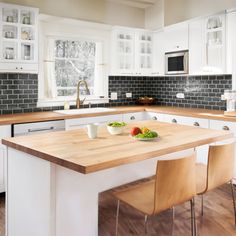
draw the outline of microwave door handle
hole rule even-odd
[[[189,55],[185,54],[184,59],[184,72],[187,73],[188,73],[188,56]]]

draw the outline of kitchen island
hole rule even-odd
[[[38,135],[3,139],[3,144],[7,145],[7,236],[43,236],[94,236],[98,235],[98,197],[99,193],[117,186],[150,176],[155,173],[157,159],[163,159],[176,158],[191,154],[196,147],[231,138],[233,134],[228,131],[219,131],[152,121],[143,121],[128,125],[123,135],[112,136],[102,126],[97,139],[89,139],[84,129],[43,134]],[[128,135],[131,126],[146,126],[158,132],[161,137],[155,141],[147,142],[137,141]]]

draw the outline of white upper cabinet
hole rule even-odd
[[[165,50],[163,45],[165,44],[165,35],[163,30],[161,31],[155,32],[153,38],[154,36],[154,40],[153,57],[153,69],[152,74],[153,76],[158,75],[164,75],[165,73]]]
[[[189,25],[189,73],[192,74],[201,74],[203,70],[204,66],[206,62],[206,49],[204,41],[204,26],[205,20],[203,19],[198,19],[200,20],[195,20],[190,22]]]
[[[126,29],[115,29],[112,34],[112,51],[111,49],[112,56],[111,54],[112,62],[112,71],[116,74],[132,74],[134,69],[135,64],[134,61],[134,55],[135,51],[134,46],[135,35],[134,31]]]
[[[169,26],[164,29],[165,35],[165,45],[164,43],[165,52],[171,52],[184,50],[188,50],[189,47],[188,42],[188,24],[187,22],[183,22],[183,23],[176,24],[172,26]]]
[[[219,73],[223,73],[225,72],[226,52],[225,48],[226,36],[225,17],[226,18],[225,14],[222,14],[218,15],[214,15],[207,18],[205,22],[205,32],[206,54],[206,67],[205,71],[208,72]]]
[[[136,43],[135,47],[136,51],[135,56],[135,60],[136,64],[135,67],[138,73],[143,75],[152,73],[151,72],[153,63],[153,34],[148,31],[138,30],[137,30],[135,35],[136,37],[135,43]]]
[[[111,57],[112,61],[111,70],[111,74],[118,75],[146,75],[151,74],[153,66],[153,36],[152,32],[144,30],[133,29],[120,27],[115,27],[112,32],[112,44]]]
[[[0,3],[0,71],[4,72],[24,72],[26,73],[31,72],[33,73],[38,71],[38,9],[8,4]]]
[[[232,84],[234,91],[236,88],[236,68],[235,64],[236,60],[236,29],[235,25],[236,21],[236,11],[232,11],[227,14],[227,70],[226,68],[227,73],[228,73],[232,74],[232,78],[233,86]]]

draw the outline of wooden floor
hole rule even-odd
[[[233,208],[230,187],[231,186],[225,185],[218,189],[208,193],[205,198],[205,210],[203,218],[200,215],[200,198],[196,196],[196,211],[198,231],[199,236],[236,236],[236,228],[234,225]],[[184,236],[191,235],[190,228],[190,212],[189,204],[186,203],[175,208],[175,215],[174,226],[172,223],[172,211],[170,210],[163,213],[150,219],[148,236],[166,236],[170,235],[179,236]],[[100,196],[99,219],[99,236],[114,236],[115,226],[116,204],[116,200],[108,193],[104,193]],[[144,235],[144,227],[143,229],[144,217],[140,213],[129,207],[121,203],[120,213],[119,236]],[[5,197],[3,193],[0,196],[0,236],[4,236]],[[235,196],[236,194],[236,186],[235,188]]]

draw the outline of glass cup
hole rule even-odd
[[[91,139],[95,139],[97,136],[98,131],[97,133],[98,130],[98,124],[89,124],[87,125],[87,129],[88,137]]]

